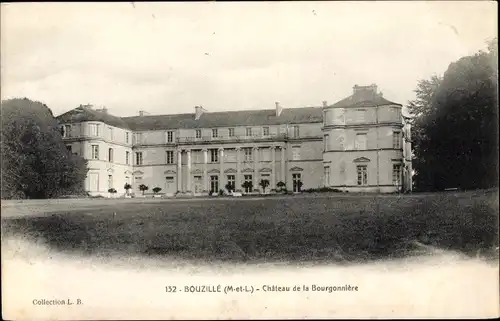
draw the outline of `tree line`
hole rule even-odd
[[[498,43],[496,38],[487,42],[487,48],[469,56],[462,57],[458,61],[451,63],[442,76],[436,75],[418,82],[416,90],[416,99],[409,102],[408,107],[411,117],[410,122],[412,126],[413,167],[415,174],[413,178],[415,191],[435,191],[450,188],[469,189],[498,187]]]

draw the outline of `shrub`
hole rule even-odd
[[[149,189],[149,187],[143,184],[142,183],[139,187],[139,190],[142,191],[143,196],[145,194],[143,193]]]
[[[265,193],[265,190],[270,184],[269,180],[265,179],[261,179],[261,180],[259,184],[262,188],[264,193]]]
[[[158,187],[154,187],[152,191],[156,194],[157,194],[163,189],[159,187]]]

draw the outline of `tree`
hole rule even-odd
[[[245,192],[251,192],[253,188],[253,183],[250,181],[245,181],[242,185],[242,186],[245,190]]]
[[[157,194],[163,189],[159,187],[155,187],[154,189],[153,187],[153,191],[156,195]]]
[[[109,188],[111,189],[108,189],[108,193],[111,193],[109,194],[113,195],[117,193],[117,190],[113,188]]]
[[[450,187],[456,187],[464,189],[485,188],[498,186],[498,135],[497,58],[497,39],[488,42],[488,52],[481,51],[471,56],[466,56],[450,64],[442,78],[434,77],[429,81],[420,81],[416,88],[417,99],[409,103],[409,109],[413,117],[412,128],[414,155],[413,167],[415,171],[414,181],[416,190],[440,190]]]
[[[87,173],[86,161],[82,157],[75,155],[68,150],[62,139],[59,125],[51,111],[45,104],[24,98],[2,101],[1,108],[1,143],[2,163],[1,180],[2,198],[51,198],[69,194],[84,193],[84,183]]]
[[[129,195],[129,190],[133,188],[132,187],[129,183],[125,183],[124,188],[126,190],[126,194]]]
[[[140,185],[139,186],[139,190],[142,191],[143,196],[145,192],[146,191],[150,188],[149,187],[143,184],[142,184]]]
[[[265,193],[265,189],[270,185],[269,180],[265,179],[261,179],[261,182],[260,180],[259,184],[262,188],[264,193]]]
[[[234,185],[228,182],[225,186],[226,189],[230,194],[233,190],[234,192]]]
[[[282,181],[279,181],[277,184],[277,186],[281,192],[283,190],[286,188],[286,184]]]

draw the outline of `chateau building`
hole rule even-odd
[[[213,191],[225,190],[228,183],[244,193],[273,192],[281,181],[288,191],[298,192],[311,188],[329,187],[351,192],[391,192],[412,190],[410,126],[401,112],[402,105],[387,100],[378,92],[376,85],[356,86],[350,96],[330,106],[325,102],[320,107],[284,108],[277,102],[274,109],[210,112],[197,105],[193,113],[164,115],[147,115],[142,112],[136,117],[117,117],[109,114],[106,109],[96,109],[91,106],[81,106],[57,117],[68,149],[88,160],[89,169],[84,188],[92,195],[108,196],[108,189],[115,188],[120,196],[125,193],[124,184],[129,183],[134,194],[141,194],[138,187],[142,184],[149,186],[149,191],[158,186],[167,197],[182,194],[203,195]],[[267,180],[270,184],[264,191],[260,184],[261,180]]]

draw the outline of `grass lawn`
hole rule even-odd
[[[97,207],[74,206],[71,210],[61,210],[61,205],[54,211],[41,216],[2,217],[2,236],[19,235],[35,241],[41,241],[58,250],[93,255],[155,255],[212,261],[223,260],[254,262],[285,260],[290,261],[314,261],[355,262],[410,255],[415,249],[414,241],[462,252],[469,255],[491,254],[498,245],[498,190],[486,192],[449,193],[403,196],[360,196],[332,194],[278,198],[180,201],[172,200],[145,202],[122,200],[110,200]]]

